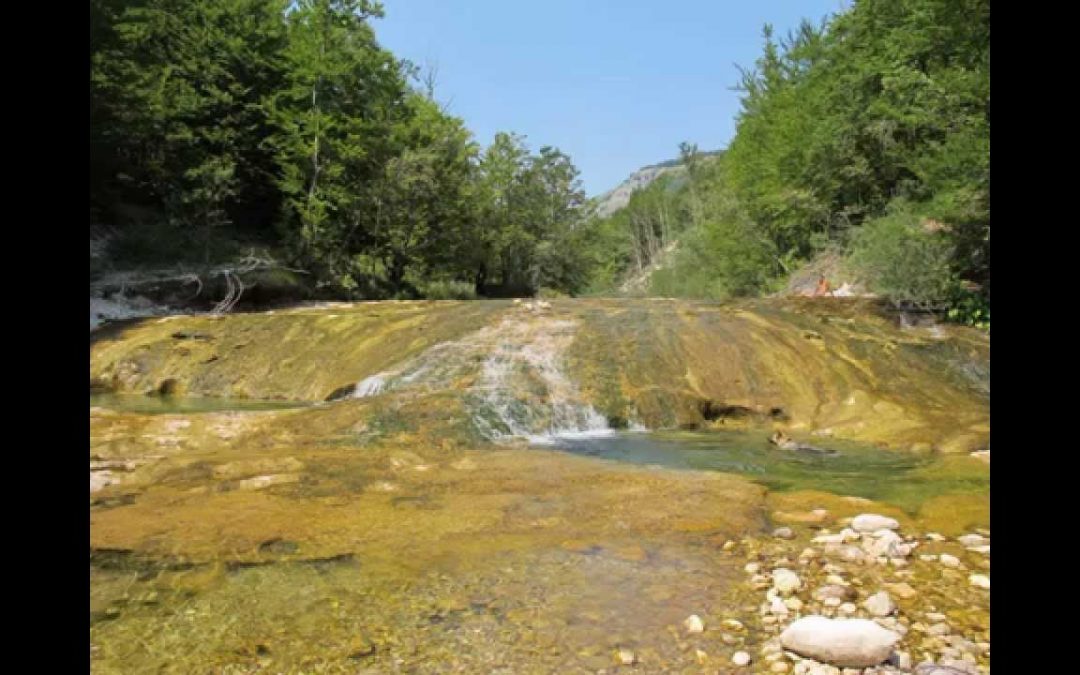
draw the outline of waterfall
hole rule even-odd
[[[483,436],[492,440],[524,438],[535,444],[551,444],[562,438],[578,438],[613,434],[606,418],[584,399],[576,386],[563,370],[563,354],[573,340],[577,323],[545,317],[508,316],[496,325],[483,328],[458,341],[437,344],[397,368],[368,377],[356,386],[353,397],[373,396],[396,390],[438,391],[453,388],[456,383],[463,382],[467,405],[474,423]]]

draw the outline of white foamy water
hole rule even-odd
[[[371,376],[357,385],[353,397],[375,396],[393,390],[410,388],[433,391],[451,388],[460,380],[470,380],[464,387],[473,421],[484,436],[493,440],[523,438],[534,444],[551,445],[562,439],[599,437],[614,434],[605,417],[585,401],[579,390],[563,370],[563,354],[573,340],[576,325],[573,321],[510,316],[497,325],[484,328],[458,341],[437,344],[398,368]]]

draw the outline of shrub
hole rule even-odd
[[[901,205],[882,217],[868,221],[853,234],[848,260],[848,265],[856,275],[862,278],[870,288],[890,300],[899,307],[926,310],[941,310],[948,306],[955,292],[956,282],[950,266],[954,249],[943,231],[928,231],[923,227],[921,217]]]

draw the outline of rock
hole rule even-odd
[[[722,621],[722,625],[726,628],[738,632],[746,630],[744,626],[740,621],[733,619],[726,619]]]
[[[814,600],[823,601],[829,598],[834,598],[842,601],[855,599],[858,596],[853,588],[836,584],[829,584],[816,589],[813,594]]]
[[[704,630],[704,625],[702,620],[697,614],[688,616],[690,617],[684,620],[684,625],[688,633],[702,633]]]
[[[894,519],[876,514],[862,514],[857,516],[852,520],[851,525],[852,529],[859,532],[873,532],[883,529],[894,530],[899,528],[899,523]]]
[[[618,649],[617,656],[618,662],[624,665],[633,665],[638,661],[633,651],[626,649]]]
[[[707,660],[708,656],[707,652],[700,649],[695,649],[695,657],[699,664],[705,664]]]
[[[905,546],[901,537],[891,530],[882,530],[880,535],[876,534],[872,537],[865,537],[862,542],[862,548],[867,554],[876,558],[881,556],[892,557],[906,557],[910,552],[910,548]]]
[[[980,546],[988,543],[986,538],[979,534],[968,534],[958,537],[957,540],[966,547]]]
[[[862,619],[831,619],[821,616],[809,616],[793,622],[780,636],[782,647],[802,656],[840,667],[869,667],[884,663],[901,637],[896,633],[886,629],[874,622]]]
[[[950,631],[948,624],[944,623],[938,623],[929,627],[926,632],[930,635],[937,636],[942,636],[947,635]]]
[[[855,562],[860,563],[866,561],[866,556],[863,550],[856,546],[850,545],[827,544],[824,549],[825,556],[835,557],[848,562]]]
[[[780,598],[773,598],[768,609],[769,613],[781,617],[786,617],[789,613],[789,609]]]
[[[924,662],[915,667],[914,674],[917,675],[967,675],[968,671],[945,665],[938,665],[931,662]]]
[[[785,568],[777,568],[772,574],[774,588],[782,595],[788,595],[802,588],[802,583],[799,577],[793,572]]]
[[[969,582],[973,585],[990,591],[990,580],[989,576],[978,574],[969,575]]]
[[[881,617],[885,617],[894,613],[897,608],[895,603],[886,591],[881,591],[872,595],[864,601],[863,606],[872,616]]]
[[[755,562],[745,564],[744,571],[749,574],[757,574],[760,570],[760,564]]]
[[[788,540],[793,539],[795,536],[793,531],[788,527],[781,527],[774,530],[772,534],[773,537]]]
[[[853,614],[857,611],[857,607],[852,603],[846,602],[839,605],[838,611],[844,614],[850,615]]]
[[[936,561],[939,557],[935,554],[920,554],[919,558],[923,561],[930,562]]]
[[[968,547],[967,550],[978,553],[986,555],[990,555],[990,545],[984,545]]]
[[[770,672],[777,673],[786,673],[791,667],[785,662],[779,661],[772,664],[770,668]]]
[[[783,601],[785,606],[790,610],[796,612],[800,611],[802,609],[803,605],[802,601],[796,597],[789,597]]]
[[[748,665],[751,661],[751,657],[746,651],[740,651],[735,653],[732,657],[732,663],[737,666],[743,666]]]
[[[947,554],[942,554],[938,557],[941,564],[947,567],[954,568],[960,567],[961,563],[959,559],[954,556]]]

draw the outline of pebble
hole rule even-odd
[[[978,534],[969,534],[958,537],[957,540],[966,547],[971,547],[980,546],[986,544],[987,542],[986,538]]]
[[[850,615],[855,613],[857,611],[857,607],[853,603],[845,602],[840,605],[838,609],[839,612]]]
[[[881,591],[870,596],[862,605],[872,616],[881,617],[889,616],[895,612],[897,608],[895,603],[886,591]]]
[[[783,601],[785,606],[790,610],[796,612],[800,611],[802,609],[803,605],[802,601],[796,597],[789,597]]]
[[[624,665],[632,665],[636,663],[637,659],[633,651],[626,649],[619,649],[617,656],[620,663]]]
[[[944,566],[952,568],[956,568],[960,567],[961,563],[959,559],[949,554],[942,554],[939,556],[939,560]]]
[[[787,527],[776,528],[772,533],[773,537],[781,539],[789,540],[794,538],[795,536],[791,528]]]
[[[895,530],[899,528],[899,523],[894,519],[876,514],[861,514],[852,519],[851,528],[859,532],[872,532],[883,529]]]
[[[930,540],[935,541],[945,541],[946,537],[937,533],[932,532],[926,534],[925,537]]]
[[[760,571],[761,567],[760,563],[752,562],[746,564],[744,568],[745,572],[752,575],[756,574]]]
[[[802,587],[802,583],[798,576],[793,572],[785,568],[780,568],[773,571],[772,575],[773,581],[773,585],[782,595],[789,595]]]
[[[739,631],[745,630],[744,625],[740,621],[733,619],[726,619],[722,621],[722,625],[730,630]]]
[[[735,653],[732,657],[732,663],[737,666],[744,666],[749,664],[751,660],[750,654],[744,651],[740,651]]]
[[[770,672],[777,673],[785,673],[790,669],[789,665],[785,662],[780,661],[773,664],[770,669]]]
[[[969,580],[972,585],[988,590],[990,589],[990,580],[989,576],[979,574],[969,575]]]
[[[787,617],[790,611],[783,601],[778,598],[773,598],[768,611],[772,614],[781,617]]]
[[[689,633],[700,633],[704,631],[704,625],[702,619],[697,614],[691,615],[684,621],[684,625]]]

